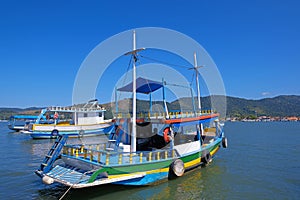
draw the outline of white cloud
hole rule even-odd
[[[268,96],[272,93],[268,92],[262,92],[261,95],[264,96]]]

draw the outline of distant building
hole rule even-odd
[[[292,117],[287,117],[287,120],[290,121],[298,121],[298,118],[294,116]]]

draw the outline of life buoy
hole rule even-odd
[[[164,141],[167,143],[171,142],[170,141],[170,134],[171,130],[170,127],[168,127],[164,129],[163,133]]]
[[[51,135],[54,136],[58,136],[59,135],[59,131],[57,129],[53,129],[55,130],[52,130]]]
[[[84,130],[80,130],[78,134],[79,137],[83,137],[85,133],[85,131]]]
[[[227,148],[228,146],[227,139],[228,138],[224,137],[222,139],[222,146],[223,148]]]

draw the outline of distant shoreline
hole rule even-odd
[[[256,100],[252,100],[241,98],[226,96],[227,111],[226,114],[226,121],[300,121],[300,95],[281,95],[271,98],[267,98]],[[43,107],[18,108],[14,108],[0,107],[0,120],[8,120],[10,116],[15,115],[21,114],[38,115]],[[192,110],[190,97],[184,97],[177,100],[171,102],[167,102],[168,107],[169,111],[174,110]],[[215,95],[210,96],[201,97],[201,102],[203,110],[210,110],[212,97],[215,102],[223,102],[225,96]],[[112,118],[112,103],[106,103],[101,105],[106,108],[107,112],[105,113],[107,118]],[[149,108],[149,100],[137,100],[140,108],[145,109]],[[161,104],[163,103],[157,100],[156,104]]]

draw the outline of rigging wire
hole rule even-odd
[[[161,60],[156,59],[146,56],[140,55],[140,57],[156,62],[157,62],[171,66],[179,67],[181,68],[188,69],[192,68],[190,66],[178,65],[171,63],[166,62]],[[194,76],[194,72],[193,75],[192,79],[190,83],[191,85],[193,82]]]
[[[156,59],[146,56],[138,54],[134,55],[132,55],[129,62],[127,69],[127,72],[128,72],[133,59],[136,59],[136,62],[140,64],[141,64],[141,60],[138,58],[144,58],[144,59],[160,63],[165,64],[171,66],[178,67],[186,69],[190,69],[191,67],[189,66],[179,65],[171,63]],[[191,88],[194,80],[195,73],[193,73],[192,78],[190,82],[190,86]],[[166,85],[181,87],[186,87],[184,86],[183,86],[175,84],[168,84]],[[124,78],[123,80],[123,84],[124,86],[126,79],[127,81],[127,73],[126,73]],[[118,99],[120,99],[121,95],[119,92]],[[150,88],[150,84],[148,83],[147,83],[149,88]]]
[[[191,88],[183,85],[174,84],[166,83],[166,85],[178,87],[187,88]]]
[[[180,65],[178,65],[174,64],[159,60],[146,56],[140,55],[140,57],[153,61],[158,62],[163,64],[167,64],[167,65],[179,67],[187,69],[187,68],[191,68],[186,66]]]
[[[192,74],[192,79],[191,80],[193,81],[190,82],[191,86],[192,86],[194,79],[195,73]]]
[[[128,72],[132,62],[134,56],[132,55],[131,54],[130,58],[127,68],[126,72]],[[128,73],[125,73],[125,77],[124,77],[122,85],[125,85],[125,80],[126,82]],[[117,98],[120,99],[121,98],[121,94],[120,92]],[[117,88],[114,89],[117,90]],[[117,99],[114,100],[117,101]]]

